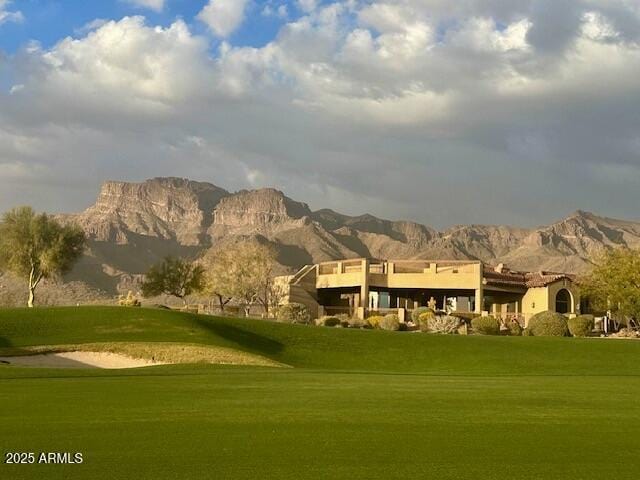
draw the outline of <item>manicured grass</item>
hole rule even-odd
[[[640,342],[566,339],[462,337],[435,337],[419,334],[360,331],[281,325],[266,322],[208,318],[155,310],[84,308],[0,311],[0,342],[6,347],[48,344],[125,341],[164,341],[212,344],[254,352],[297,367],[292,369],[182,365],[118,371],[90,370],[52,370],[0,367],[0,451],[82,451],[85,459],[83,465],[0,465],[0,478],[178,479],[182,478],[295,479],[317,478],[558,479],[637,478],[640,462],[635,448],[640,440],[640,379],[636,367],[640,354]]]
[[[108,342],[177,342],[211,344],[255,353],[295,367],[372,372],[422,373],[464,375],[556,375],[635,374],[640,353],[640,342],[629,340],[609,340],[593,339],[468,336],[437,336],[406,332],[393,332],[285,325],[266,321],[208,317],[161,310],[114,307],[75,307],[73,308],[0,310],[0,347]]]

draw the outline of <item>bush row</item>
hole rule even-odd
[[[501,325],[499,320],[491,316],[471,316],[471,326],[474,333],[482,335],[499,335],[502,331],[512,336],[564,336],[585,337],[590,335],[594,327],[594,317],[589,315],[583,315],[568,319],[565,315],[548,311],[534,315],[529,321],[528,326],[524,331],[517,321],[513,320]],[[376,328],[391,331],[396,331],[406,328],[405,324],[401,323],[397,315],[393,314],[383,315],[373,315],[364,320],[341,314],[341,315],[321,317],[316,321],[316,325],[329,327]],[[421,331],[439,334],[456,334],[466,319],[450,315],[440,316],[426,306],[412,310],[412,319],[414,323]],[[307,324],[311,322],[309,312],[306,306],[298,303],[291,303],[280,307],[277,312],[277,321],[285,323]]]

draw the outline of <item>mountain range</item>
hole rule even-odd
[[[243,240],[253,240],[274,245],[282,271],[292,271],[306,264],[329,260],[358,257],[401,259],[476,259],[491,264],[503,263],[516,270],[580,273],[587,270],[592,259],[603,250],[623,246],[640,249],[640,222],[613,219],[582,211],[578,211],[552,224],[533,228],[525,228],[497,225],[460,225],[440,231],[415,222],[384,220],[371,215],[349,216],[327,209],[312,211],[308,205],[289,198],[280,191],[270,188],[232,192],[209,183],[177,178],[155,178],[139,183],[109,181],[103,184],[95,204],[81,213],[57,215],[61,221],[78,223],[90,239],[86,254],[65,280],[77,291],[92,291],[110,297],[135,285],[151,265],[169,254],[196,258],[212,248],[222,248],[231,243]]]

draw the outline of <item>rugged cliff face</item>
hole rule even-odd
[[[215,239],[227,235],[249,235],[258,234],[271,235],[281,230],[299,228],[310,223],[311,212],[306,204],[293,201],[276,189],[261,189],[252,191],[242,191],[224,198],[220,201],[213,211],[213,223],[208,233]]]
[[[603,250],[623,246],[640,248],[640,223],[611,219],[580,211],[550,225],[532,229],[498,226],[473,225],[453,227],[441,232],[413,222],[383,220],[370,215],[352,217],[329,210],[311,211],[307,205],[293,200],[274,189],[247,190],[231,193],[212,184],[174,178],[157,178],[140,183],[108,182],[103,185],[95,204],[80,214],[62,216],[65,220],[78,222],[91,238],[89,251],[68,279],[98,288],[111,295],[135,285],[149,266],[169,254],[195,258],[211,248],[223,248],[227,244],[249,239],[271,244],[277,249],[283,269],[293,270],[305,264],[333,259],[355,257],[444,259],[477,259],[490,263],[505,263],[514,269],[580,272],[589,267],[591,258]]]
[[[132,234],[169,240],[174,240],[183,245],[196,246],[206,241],[206,232],[212,221],[212,212],[220,200],[230,193],[211,184],[176,178],[158,178],[139,183],[115,182],[111,181],[104,183],[95,204],[82,213],[71,218],[82,226],[92,240],[126,245],[132,241]]]

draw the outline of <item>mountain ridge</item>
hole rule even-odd
[[[240,241],[251,240],[272,245],[277,249],[281,272],[291,272],[305,264],[342,258],[365,257],[402,259],[479,260],[491,264],[503,263],[514,269],[532,271],[546,270],[582,273],[588,269],[592,258],[604,250],[624,246],[640,249],[640,222],[615,219],[580,210],[550,224],[529,228],[501,225],[457,225],[441,230],[409,220],[385,220],[370,214],[350,216],[329,209],[311,210],[307,204],[291,199],[280,190],[268,188],[230,192],[211,183],[173,177],[157,177],[141,182],[106,181],[102,186],[95,203],[80,213],[56,215],[63,221],[79,223],[88,236],[88,251],[67,279],[84,283],[109,295],[134,287],[151,265],[168,254],[195,258],[207,252]]]

